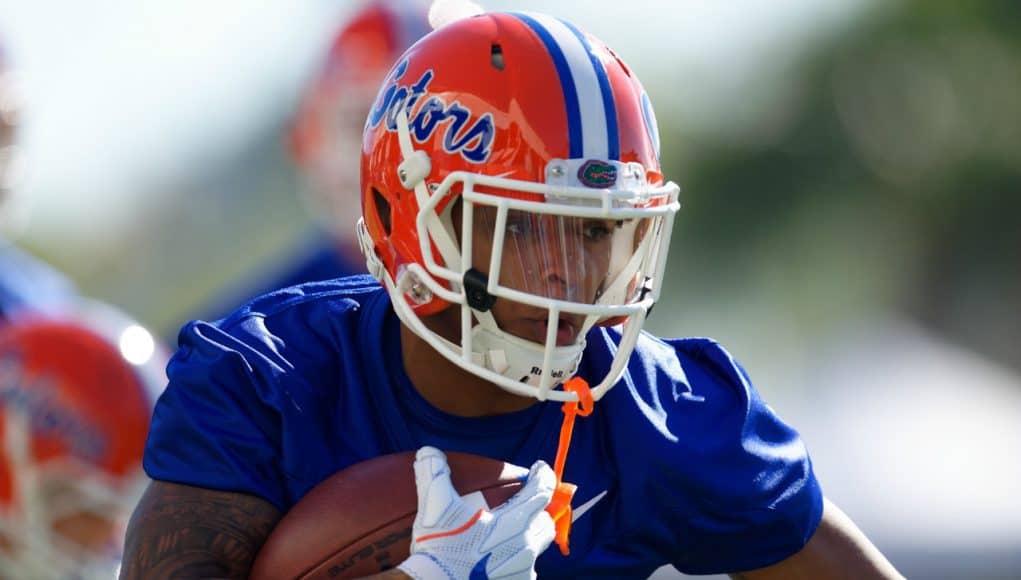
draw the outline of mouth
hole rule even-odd
[[[578,335],[578,326],[573,321],[566,317],[561,317],[558,322],[556,337],[556,347],[569,346],[575,343]],[[525,322],[525,336],[522,338],[541,344],[545,344],[548,330],[547,318],[523,321]]]

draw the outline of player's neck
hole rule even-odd
[[[465,370],[451,362],[402,324],[401,329],[401,342],[402,358],[406,372],[415,388],[431,405],[444,412],[458,416],[475,417],[503,414],[521,410],[537,403],[534,398],[515,395]]]

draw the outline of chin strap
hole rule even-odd
[[[593,398],[588,383],[577,375],[563,384],[564,391],[577,393],[578,400],[563,403],[562,409],[564,416],[560,432],[557,452],[554,465],[557,485],[550,503],[545,510],[552,516],[555,526],[555,541],[564,557],[569,554],[569,545],[568,538],[572,521],[571,501],[578,486],[563,481],[562,477],[567,455],[572,438],[575,416],[587,417],[593,410]]]

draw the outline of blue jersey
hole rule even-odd
[[[402,366],[398,321],[386,293],[367,275],[284,289],[258,299],[216,324],[192,322],[181,331],[181,346],[168,366],[170,383],[156,406],[144,461],[146,472],[155,479],[258,495],[285,511],[325,477],[357,462],[383,454],[414,450],[424,445],[482,455],[526,466],[541,457],[552,465],[562,419],[561,404],[546,402],[506,415],[469,418],[450,415],[430,405],[414,388]],[[536,562],[540,577],[645,577],[668,562],[689,574],[753,569],[774,563],[798,551],[812,534],[822,514],[822,495],[801,438],[759,398],[744,372],[719,345],[708,339],[661,340],[647,334],[641,337],[622,380],[597,403],[591,416],[577,420],[563,479],[579,486],[572,505],[592,505],[572,526],[570,557],[553,547]],[[592,329],[579,372],[584,377],[604,376],[621,335],[611,328]]]
[[[0,320],[10,320],[23,314],[40,315],[59,315],[68,311],[78,296],[75,286],[65,276],[43,262],[19,249],[5,240],[0,239]]]

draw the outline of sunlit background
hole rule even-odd
[[[720,340],[741,360],[774,408],[802,431],[825,489],[909,578],[1021,578],[1021,182],[1021,7],[1016,0],[673,0],[489,1],[485,7],[542,10],[565,16],[605,40],[638,72],[657,107],[666,173],[684,187],[664,298],[652,316],[652,331],[666,335],[708,335]],[[17,209],[20,244],[67,272],[87,294],[117,304],[167,337],[229,280],[259,264],[277,261],[310,225],[298,192],[303,186],[280,139],[304,83],[351,6],[326,0],[0,0],[0,42],[18,71],[25,104],[21,139],[29,164]]]

